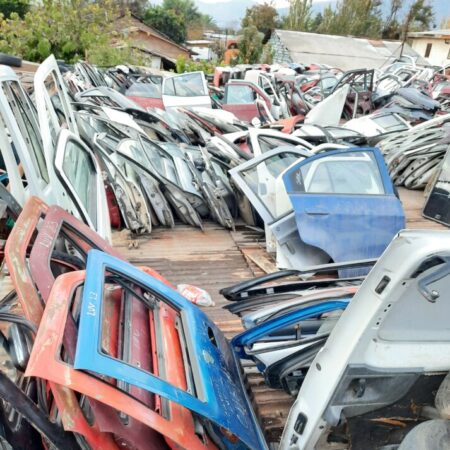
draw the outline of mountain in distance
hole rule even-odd
[[[253,0],[240,0],[218,1],[217,3],[207,2],[196,0],[195,2],[200,12],[212,16],[219,27],[238,29],[242,19],[245,15],[247,9],[259,3]]]

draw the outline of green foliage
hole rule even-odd
[[[96,63],[102,59],[102,52],[112,55],[115,51],[119,55],[123,55],[123,50],[116,49],[109,44],[115,27],[115,20],[118,14],[115,4],[112,0],[103,0],[94,3],[88,0],[45,0],[34,4],[22,19],[15,12],[7,19],[0,17],[0,51],[20,56],[27,60],[40,62],[52,53],[56,58],[71,62],[93,55],[89,62]],[[121,62],[134,62],[121,59]]]
[[[109,67],[121,64],[128,63],[135,65],[147,66],[147,61],[141,52],[132,48],[125,46],[119,48],[115,47],[107,46],[105,47],[96,47],[89,49],[86,53],[86,60],[101,67]]]
[[[216,26],[212,17],[208,15],[201,14],[195,4],[192,0],[164,0],[161,6],[151,6],[144,12],[144,22],[165,34],[177,43],[183,43],[188,36],[192,38],[197,38],[201,37],[205,28],[215,28]]]
[[[263,41],[264,35],[258,31],[255,25],[250,25],[242,30],[241,36],[238,42],[239,54],[239,62],[245,64],[253,64],[261,62],[261,56],[263,52]]]
[[[152,6],[145,12],[144,19],[144,23],[156,29],[166,35],[174,41],[178,43],[183,43],[186,39],[187,29],[186,24],[181,16],[176,14],[175,10],[168,10],[161,6]]]
[[[242,20],[241,25],[243,29],[253,25],[257,28],[257,30],[265,35],[270,31],[274,29],[278,26],[278,13],[275,8],[268,3],[259,4],[247,9],[245,17]]]
[[[321,32],[330,34],[360,36],[375,38],[379,37],[382,24],[381,10],[382,0],[340,0],[337,5],[336,10],[332,12],[331,8],[324,11],[324,18],[319,28]]]
[[[119,9],[122,14],[129,12],[141,18],[143,17],[148,6],[148,0],[120,0],[115,2],[118,6]]]
[[[179,73],[202,71],[206,74],[213,74],[215,69],[219,65],[215,62],[203,61],[196,61],[188,59],[183,56],[179,56],[176,61],[176,72]]]
[[[273,48],[270,44],[264,44],[260,62],[262,64],[272,64],[275,52]]]
[[[162,6],[166,10],[170,10],[174,12],[177,16],[181,17],[183,21],[187,24],[191,24],[196,22],[200,20],[201,16],[200,12],[195,4],[192,0],[164,0]]]
[[[411,5],[407,17],[405,27],[407,31],[421,31],[429,29],[433,25],[434,15],[433,9],[430,3],[426,0],[415,0]]]
[[[385,39],[399,39],[401,36],[401,24],[397,21],[397,16],[402,6],[402,0],[391,0],[389,12],[384,22],[382,30],[382,37]]]
[[[291,30],[300,31],[309,31],[312,27],[311,28],[312,16],[312,0],[290,0],[289,13],[285,19],[285,27]]]
[[[23,17],[30,8],[30,0],[0,0],[0,13],[6,18],[10,18],[11,14],[15,13],[21,17]]]
[[[381,38],[392,39],[399,39],[409,31],[420,31],[431,28],[433,21],[433,9],[428,0],[411,0],[407,2],[403,0],[390,0],[389,8],[386,17],[382,17],[382,8],[383,0],[339,0],[334,8],[330,5],[324,8],[323,12],[318,14],[312,19],[311,14],[311,0],[290,0],[290,10],[284,24],[287,29],[316,32],[325,34],[342,35],[347,35],[377,39]],[[406,2],[407,12],[403,23],[399,21],[398,14]]]
[[[323,21],[323,16],[319,11],[313,19],[310,20],[309,27],[309,31],[313,32],[317,32],[319,28],[320,28]]]
[[[450,16],[447,16],[441,20],[440,27],[442,29],[450,29]]]

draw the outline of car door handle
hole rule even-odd
[[[305,210],[305,212],[307,215],[316,216],[328,216],[330,213],[326,211],[316,210]]]

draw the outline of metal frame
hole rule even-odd
[[[2,372],[0,372],[0,397],[11,405],[18,414],[30,424],[53,445],[58,449],[71,450],[76,450],[80,449],[73,436],[66,434],[59,426],[54,423],[50,422],[44,414],[25,393]],[[13,447],[5,447],[2,442],[2,447],[5,449]]]
[[[239,334],[232,339],[232,346],[240,357],[244,359],[249,359],[244,347],[248,347],[277,330],[280,330],[295,324],[302,320],[319,316],[326,313],[346,308],[352,298],[343,298],[338,301],[326,301],[288,313],[274,319],[265,321],[260,325],[245,331]]]
[[[110,241],[112,240],[109,214],[107,206],[106,194],[100,167],[92,151],[78,137],[68,130],[61,129],[57,142],[54,163],[54,170],[72,201],[84,222],[99,233],[104,238]],[[64,170],[64,159],[68,144],[72,141],[90,156],[95,172],[95,178],[96,190],[94,199],[96,203],[95,211],[96,213],[96,223],[94,224],[93,220],[86,208],[81,201],[71,182],[68,178]]]
[[[284,270],[267,274],[247,280],[225,288],[221,288],[220,292],[227,300],[234,301],[241,301],[251,297],[254,290],[257,296],[262,293],[272,293],[267,291],[268,289],[277,291],[280,286],[272,286],[255,289],[259,286],[266,283],[275,281],[281,278],[285,278],[295,276],[309,275],[339,270],[340,269],[365,267],[374,265],[378,259],[365,259],[367,260],[354,261],[339,263],[335,263],[313,266],[311,266],[303,270]],[[294,291],[297,283],[293,283],[293,289]],[[338,282],[339,277],[331,281]],[[319,282],[325,280],[316,280]]]
[[[26,376],[36,376],[67,387],[98,401],[123,413],[160,433],[166,438],[170,440],[169,445],[173,448],[188,448],[193,450],[216,449],[212,443],[203,443],[196,435],[191,413],[187,409],[178,407],[177,403],[171,403],[170,420],[165,418],[138,400],[97,378],[87,373],[75,369],[67,363],[59,360],[59,352],[65,330],[70,304],[68,299],[72,297],[74,290],[85,281],[85,271],[79,271],[61,275],[56,281],[50,295],[27,367]],[[172,383],[182,384],[183,380],[179,375],[183,373],[179,366],[181,358],[177,361],[167,360],[168,368],[173,369],[167,373]],[[161,311],[161,317],[170,320],[170,316]],[[171,346],[177,341],[166,340],[166,345]],[[172,337],[178,339],[176,333],[172,333]]]
[[[47,214],[48,208],[46,204],[36,197],[31,197],[25,205],[7,241],[5,249],[5,257],[12,281],[25,317],[36,325],[39,325],[44,310],[42,302],[31,278],[27,264],[27,251],[40,219]],[[60,413],[65,430],[82,434],[93,448],[116,450],[117,446],[109,435],[99,432],[95,425],[89,425],[79,405],[74,392],[50,381],[49,385]]]
[[[243,442],[252,449],[267,449],[265,441],[250,404],[240,378],[239,367],[230,346],[222,334],[206,315],[178,293],[157,280],[148,276],[134,267],[104,253],[92,249],[88,256],[87,273],[82,302],[77,350],[74,367],[78,369],[84,369],[115,378],[140,387],[184,406],[237,436]],[[163,302],[176,310],[180,317],[180,328],[184,334],[195,386],[196,396],[138,368],[129,366],[100,352],[102,317],[101,316],[104,284],[103,276],[106,270],[134,282],[153,293]]]
[[[328,300],[338,300],[341,298],[346,298],[351,297],[357,292],[358,288],[357,286],[343,286],[329,289],[308,290],[298,294],[295,298],[283,301],[279,301],[274,304],[266,306],[248,314],[246,314],[243,320],[247,329],[253,326],[256,326],[271,319],[287,313],[305,306],[313,302]]]
[[[45,183],[36,171],[32,156],[32,148],[28,147],[19,127],[17,119],[14,114],[5,92],[4,84],[13,82],[17,82],[21,90],[23,90],[18,77],[10,67],[0,66],[0,116],[3,120],[9,132],[9,137],[3,126],[0,131],[0,135],[1,151],[9,177],[13,195],[18,200],[20,204],[24,204],[28,195],[43,195],[51,200],[54,198],[54,190],[49,189],[45,189]],[[22,178],[17,166],[18,164],[14,154],[14,149],[23,166],[24,172],[28,182],[27,188],[24,188]],[[15,147],[10,146],[10,139]]]
[[[92,248],[101,249],[119,257],[118,253],[105,241],[84,224],[60,208],[55,206],[49,208],[47,215],[41,226],[30,254],[30,270],[34,280],[44,300],[48,302],[55,279],[50,269],[50,261],[58,238],[62,233],[80,250],[86,253]],[[112,433],[129,442],[142,448],[155,440],[154,431],[135,418],[129,418],[128,424],[124,425],[110,408],[98,401],[91,398],[89,402],[100,430]],[[172,426],[183,429],[187,436],[191,435],[191,439],[195,439],[195,431],[193,427],[192,416],[190,412],[175,404],[171,404],[170,414]],[[184,369],[181,363],[182,359],[180,350],[180,357],[168,360],[164,360],[166,372],[172,377],[171,381],[179,383],[183,377]],[[68,315],[66,325],[66,334],[73,337],[72,341],[64,340],[65,349],[72,358],[75,354],[75,337],[77,332],[72,317]],[[148,347],[142,340],[144,331],[141,326],[139,345],[135,349],[142,354],[137,358],[141,361],[149,356]],[[164,283],[170,286],[172,285],[157,272],[146,267],[139,268]],[[136,322],[144,317],[144,310],[137,314],[133,315],[131,328],[137,333]],[[173,349],[175,345],[174,340],[176,333],[172,333],[172,339],[164,339],[165,345]],[[171,320],[166,310],[161,316],[161,320]],[[215,448],[210,445],[204,448]]]
[[[22,208],[15,198],[4,186],[0,181],[0,199],[6,203],[7,209],[7,213],[13,220],[17,220],[17,219],[22,211]]]

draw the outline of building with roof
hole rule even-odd
[[[408,42],[415,51],[428,60],[430,64],[438,66],[445,66],[450,64],[450,29],[439,29],[435,30],[420,32],[411,32],[407,34]]]
[[[402,47],[402,43],[398,41],[374,40],[344,36],[329,35],[312,33],[282,30],[274,30],[269,40],[274,52],[274,63],[323,64],[339,68],[345,71],[363,68],[372,69],[379,68],[398,58],[402,54],[413,57],[420,65],[428,62],[407,44]]]
[[[165,69],[167,70],[175,68],[176,59],[181,56],[189,58],[191,54],[190,50],[186,47],[175,42],[165,35],[154,28],[147,25],[135,15],[129,16],[121,16],[116,21],[116,29],[117,33],[126,38],[130,46],[142,54],[150,67],[158,69]]]

